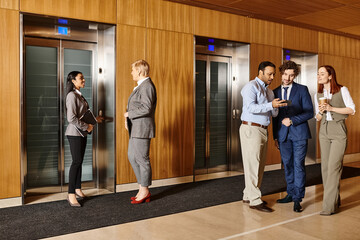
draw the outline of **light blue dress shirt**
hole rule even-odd
[[[268,126],[271,120],[271,116],[276,117],[278,114],[278,108],[272,108],[272,102],[274,99],[274,94],[272,90],[267,87],[263,81],[257,77],[248,83],[242,88],[241,93],[243,100],[243,105],[241,119],[243,121],[251,122],[259,124],[264,126]]]

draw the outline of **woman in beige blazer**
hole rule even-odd
[[[347,144],[347,131],[345,123],[345,119],[351,114],[352,116],[355,112],[355,105],[347,88],[337,83],[336,74],[334,68],[328,65],[323,65],[318,70],[318,91],[314,98],[315,99],[316,117],[317,121],[321,121],[320,125],[319,136],[321,155],[321,168],[324,191],[323,198],[323,206],[320,215],[328,216],[337,212],[340,205],[340,182],[343,165],[343,159]]]

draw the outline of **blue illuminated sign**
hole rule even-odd
[[[214,43],[214,39],[208,39],[209,44],[210,43]]]
[[[211,51],[215,51],[215,49],[214,45],[208,45],[208,50]]]
[[[58,34],[63,35],[68,35],[68,29],[69,28],[65,27],[58,26],[58,30],[57,28],[58,32]]]
[[[291,58],[290,55],[286,55],[285,58],[288,62]]]
[[[61,24],[68,24],[68,20],[66,19],[58,19],[58,23]]]

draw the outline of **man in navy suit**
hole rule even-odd
[[[280,149],[281,158],[284,166],[287,185],[287,197],[277,200],[278,203],[283,203],[294,202],[293,210],[300,213],[302,210],[300,203],[305,194],[305,159],[307,151],[308,140],[311,136],[309,127],[307,121],[313,117],[313,107],[310,94],[306,86],[295,83],[294,80],[300,71],[298,65],[292,61],[288,61],[279,67],[283,84],[274,90],[275,98],[279,98],[284,100],[288,100],[288,106],[279,109],[279,114],[273,121],[273,134],[276,146]]]

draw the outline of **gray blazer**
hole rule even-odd
[[[74,91],[67,93],[66,100],[66,111],[67,119],[69,123],[66,130],[65,135],[70,136],[80,136],[84,137],[87,136],[86,129],[87,131],[88,125],[88,124],[78,119],[86,112],[88,108],[88,104],[85,99],[78,94]],[[79,131],[80,128],[84,132]]]
[[[156,88],[150,78],[148,78],[137,87],[131,94],[128,100],[127,110],[128,112],[128,117],[127,121],[129,133],[131,137],[140,138],[155,138],[155,112],[157,100]]]

